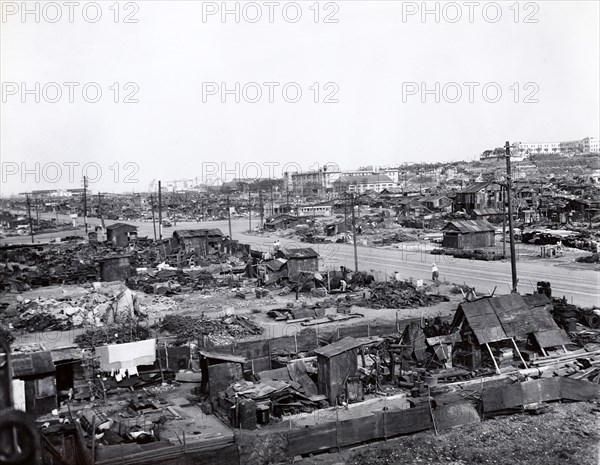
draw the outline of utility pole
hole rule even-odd
[[[31,214],[31,204],[29,196],[29,194],[27,194],[26,198],[27,206],[27,210],[29,221],[31,239],[32,243],[34,243],[34,239],[33,224]]]
[[[270,188],[270,195],[271,207],[271,211],[270,216],[274,216],[274,207],[273,190],[273,186],[271,183]]]
[[[228,218],[229,238],[230,242],[232,239],[232,235],[231,216],[230,197],[228,193],[227,195],[227,204]]]
[[[173,186],[173,194],[172,199],[173,199],[172,203],[173,207],[173,226],[176,226],[176,222],[177,206],[175,202],[176,200],[175,196],[176,194],[175,190],[175,186]]]
[[[159,179],[158,184],[158,209],[159,229],[159,239],[162,240],[162,193],[161,182]]]
[[[259,198],[260,218],[260,227],[262,228],[264,225],[264,211],[262,194],[262,190],[260,191],[259,192]]]
[[[516,265],[516,259],[513,224],[512,197],[511,189],[512,185],[511,173],[510,150],[510,144],[508,140],[505,145],[507,168],[507,177],[506,190],[508,210],[509,235],[510,245],[512,281],[512,293],[517,293],[518,291],[517,287],[518,283]]]
[[[353,241],[354,256],[355,266],[355,272],[358,272],[358,260],[357,249],[356,228],[356,221],[355,214],[354,201],[355,199],[354,194],[351,194],[352,202],[352,219]]]
[[[248,206],[249,224],[249,233],[252,229],[252,216],[251,207],[252,209],[251,202],[251,190],[249,186],[248,193],[249,197],[248,202]]]
[[[506,189],[504,185],[501,186],[502,191],[503,199],[502,197],[503,215],[502,235],[503,247],[503,255],[505,258],[506,254]]]
[[[151,208],[152,215],[153,229],[154,236],[154,240],[155,242],[157,238],[156,231],[155,212],[153,196],[154,195],[150,194]]]
[[[37,196],[35,199],[36,217],[36,223],[39,229],[39,202]]]
[[[344,234],[347,234],[347,194],[345,194],[344,205]]]
[[[84,206],[83,210],[85,228],[86,236],[88,232],[87,215],[87,178],[85,175],[83,178],[84,193],[83,191],[84,197]]]

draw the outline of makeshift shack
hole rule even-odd
[[[347,337],[328,345],[314,350],[317,355],[318,373],[318,393],[326,396],[327,399],[333,406],[342,394],[345,394],[346,385],[349,378],[355,375],[358,368],[358,349],[364,346],[381,342],[381,338],[359,338]]]
[[[131,225],[124,223],[114,223],[106,227],[107,241],[112,242],[115,246],[120,247],[127,247],[130,241],[137,239],[137,226]]]
[[[31,413],[36,416],[47,414],[57,408],[56,383],[55,368],[50,350],[30,353],[15,353],[11,354],[11,360],[13,384],[13,397],[17,406],[21,409]]]
[[[442,246],[446,248],[465,249],[472,249],[486,247],[491,247],[495,246],[495,227],[486,220],[453,220],[446,224],[443,229],[443,239]]]
[[[308,248],[300,248],[286,249],[278,252],[276,257],[286,259],[287,261],[288,276],[291,281],[296,281],[301,273],[318,271],[319,254],[311,248],[307,247]]]
[[[292,228],[301,223],[305,222],[305,220],[294,215],[283,213],[284,214],[277,215],[267,219],[263,227],[268,230],[280,230],[285,229]]]
[[[83,383],[87,387],[87,381],[84,381],[85,375],[84,369],[82,363],[82,349],[74,348],[66,348],[56,349],[51,351],[52,360],[56,370],[56,388],[58,393],[59,399],[68,397],[68,393],[72,389],[74,390]]]
[[[223,234],[220,229],[197,229],[195,230],[177,230],[173,232],[173,236],[171,240],[171,248],[174,250],[182,250],[188,253],[194,252],[199,256],[217,253],[222,250]]]
[[[208,393],[211,401],[215,401],[218,397],[219,393],[225,391],[231,383],[244,379],[243,365],[249,361],[244,357],[229,354],[225,354],[208,351],[203,349],[199,351],[200,357],[200,365],[202,376],[201,386],[203,391]]]
[[[546,296],[539,294],[533,299],[528,299],[529,303],[518,293],[489,298],[485,297],[474,301],[462,303],[458,308],[451,327],[459,329],[463,337],[462,351],[471,354],[470,368],[476,368],[481,360],[481,346],[485,346],[493,361],[498,372],[499,367],[489,344],[509,341],[513,346],[517,355],[527,367],[518,346],[515,341],[535,342],[545,356],[545,348],[571,343],[568,335],[557,326],[548,309],[550,302]]]

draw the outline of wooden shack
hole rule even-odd
[[[300,248],[288,249],[278,252],[277,256],[287,260],[288,276],[290,280],[295,281],[301,273],[318,271],[319,267],[319,254],[311,248],[307,247],[308,248]]]
[[[19,405],[20,409],[33,414],[35,416],[40,416],[48,413],[57,408],[57,396],[55,372],[55,368],[50,350],[30,353],[15,353],[11,354],[11,359],[14,399],[15,397],[15,403],[20,404],[24,401],[25,406]]]
[[[443,232],[443,239],[442,246],[446,248],[463,249],[471,249],[495,246],[495,227],[486,220],[454,220],[447,223],[442,230]]]
[[[454,316],[452,327],[459,330],[463,341],[463,348],[472,355],[472,359],[466,364],[469,368],[476,369],[481,360],[480,350],[486,350],[492,356],[491,344],[507,342],[508,347],[514,347],[515,353],[521,357],[517,342],[526,342],[537,345],[542,355],[546,355],[545,349],[570,343],[570,339],[564,330],[560,329],[550,314],[551,304],[547,296],[540,294],[532,296],[522,296],[518,294],[509,294],[496,297],[487,297],[460,304]],[[497,371],[499,371],[495,358],[493,359]]]
[[[343,394],[347,398],[346,387],[348,379],[354,376],[357,371],[358,365],[358,349],[366,345],[373,344],[382,342],[380,338],[359,338],[347,337],[323,347],[313,350],[317,354],[318,374],[318,393],[326,396],[331,405],[335,405],[338,398]]]
[[[244,380],[243,369],[243,365],[249,361],[244,357],[238,356],[231,354],[223,354],[203,349],[199,351],[200,359],[200,367],[202,375],[201,388],[208,393],[212,402],[215,404],[219,393],[226,390],[232,382]]]
[[[120,247],[127,247],[130,241],[137,239],[137,226],[131,225],[124,223],[115,223],[106,227],[107,241],[112,242],[115,246]]]
[[[173,232],[172,243],[171,245],[173,250],[182,250],[188,253],[194,252],[199,256],[213,254],[222,251],[224,236],[220,229],[213,229],[178,230]]]

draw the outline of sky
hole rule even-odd
[[[0,148],[3,196],[39,189],[81,188],[86,175],[91,192],[144,192],[156,184],[186,179],[212,183],[239,177],[281,177],[283,172],[305,171],[328,166],[354,170],[362,166],[471,160],[487,149],[513,142],[564,141],[599,135],[600,2],[592,1],[490,2],[308,1],[217,2],[152,0],[129,2],[1,2],[0,77],[3,86],[0,113]]]

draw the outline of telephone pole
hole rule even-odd
[[[154,195],[150,194],[151,209],[152,215],[153,229],[154,237],[155,242],[157,238],[156,231],[155,211],[153,196]]]
[[[250,186],[248,192],[249,197],[248,202],[248,206],[249,224],[249,233],[252,229],[252,216],[251,207],[252,209],[251,200],[251,191]]]
[[[26,198],[27,206],[27,210],[29,222],[31,239],[32,243],[34,243],[34,239],[33,224],[31,214],[31,204],[29,196],[29,194],[27,194]]]
[[[159,179],[158,184],[158,209],[159,229],[159,239],[162,240],[162,193],[161,182]]]
[[[505,154],[507,165],[507,175],[506,190],[508,210],[509,237],[510,245],[512,281],[512,293],[517,293],[518,291],[517,287],[518,283],[516,265],[516,258],[514,237],[513,222],[512,195],[511,186],[512,188],[510,153],[510,144],[508,140],[505,145],[506,155]]]
[[[229,238],[230,242],[232,239],[232,235],[231,216],[230,197],[228,193],[227,195],[227,202],[228,220]]]
[[[353,192],[351,195],[352,201],[352,220],[353,242],[354,256],[355,268],[355,272],[358,272],[358,257],[357,250],[356,227],[356,222],[354,201],[355,199]]]
[[[88,232],[87,215],[87,178],[85,175],[83,178],[83,183],[84,193],[83,191],[84,196],[83,201],[84,199],[84,204],[83,211],[85,228],[86,236]]]
[[[259,198],[260,218],[260,227],[262,228],[264,224],[264,210],[262,194],[262,190],[260,191],[259,192]]]

